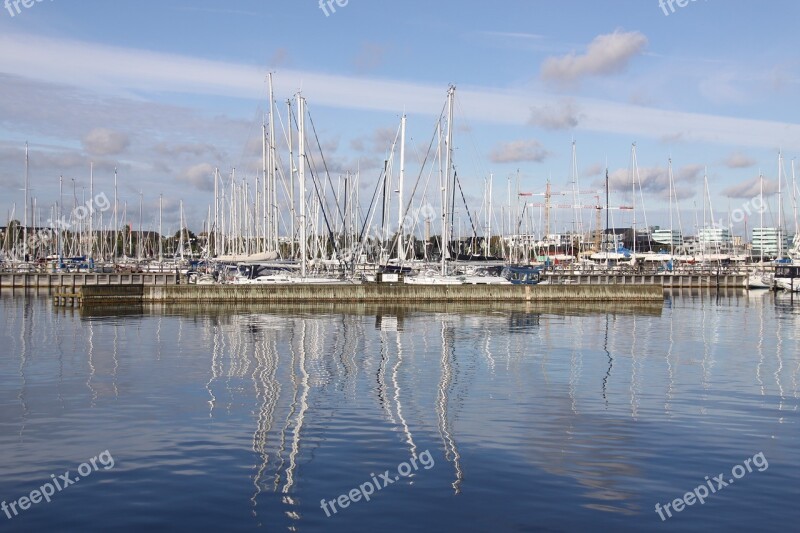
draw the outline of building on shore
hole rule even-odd
[[[733,239],[729,228],[719,227],[706,227],[701,228],[697,236],[697,241],[700,251],[707,253],[727,253],[733,251]]]
[[[777,257],[781,254],[785,254],[792,248],[793,236],[786,235],[781,229],[771,227],[765,228],[753,228],[752,232],[751,249],[751,255],[754,257],[762,257],[772,259]]]
[[[670,251],[670,249],[677,249],[683,246],[684,242],[683,236],[681,230],[662,229],[655,227],[652,232],[652,240],[657,251]]]

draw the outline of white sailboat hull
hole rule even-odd
[[[773,281],[769,275],[762,273],[755,273],[748,276],[746,283],[748,289],[756,290],[771,289],[773,286]]]
[[[468,276],[460,276],[460,278],[464,284],[473,285],[510,285],[511,282],[502,277],[494,276],[466,275]]]
[[[775,285],[778,289],[794,292],[800,292],[800,280],[795,280],[794,285],[790,279],[780,278],[775,278]]]
[[[437,275],[433,276],[422,275],[418,276],[408,277],[404,278],[404,283],[412,285],[463,285],[464,283],[460,278]]]

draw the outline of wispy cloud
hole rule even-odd
[[[572,129],[578,126],[580,118],[580,114],[575,103],[571,100],[566,100],[553,104],[547,104],[543,106],[535,106],[531,108],[531,114],[528,124],[551,130]]]
[[[581,175],[584,177],[595,177],[600,175],[604,175],[605,166],[601,163],[596,163],[585,168]]]
[[[630,32],[616,32],[598,36],[589,44],[585,53],[581,54],[571,53],[565,56],[548,58],[544,63],[541,70],[541,76],[544,81],[557,85],[568,85],[576,83],[587,76],[601,76],[621,72],[625,70],[631,60],[642,52],[649,40],[643,34],[636,31]]]
[[[546,150],[538,140],[531,139],[529,140],[519,140],[497,145],[490,155],[490,158],[493,163],[543,162],[552,153]]]
[[[128,135],[122,132],[116,131],[106,128],[95,128],[88,133],[83,139],[83,146],[87,153],[99,156],[118,155],[124,152],[131,142]]]
[[[761,179],[758,175],[752,178],[729,187],[722,191],[723,195],[730,198],[750,199],[760,196],[762,188]],[[770,196],[777,193],[778,187],[777,180],[770,180],[764,177],[763,184],[763,195]]]
[[[669,199],[670,188],[669,177],[669,169],[665,167],[639,167],[636,182],[637,195],[640,188],[643,193],[647,193],[665,199]],[[700,182],[704,167],[698,164],[685,166],[673,170],[673,176],[675,184],[675,193],[679,200],[693,197],[696,192],[695,185]],[[622,168],[609,173],[609,188],[614,191],[623,193],[629,196],[632,190],[634,180],[630,169]],[[599,187],[604,186],[604,181],[598,180],[594,184]]]
[[[177,181],[190,185],[195,188],[202,191],[210,192],[214,190],[214,177],[215,169],[210,163],[201,163],[183,170],[177,177]]]
[[[379,127],[369,134],[355,138],[350,141],[350,148],[356,152],[377,154],[384,156],[388,154],[399,135],[399,128]]]
[[[264,71],[257,66],[205,60],[196,58],[19,34],[0,35],[0,49],[18,49],[18,53],[0,55],[0,72],[51,83],[69,85],[141,100],[141,93],[159,95],[167,92],[243,98],[255,101],[263,98]],[[581,111],[578,130],[619,134],[635,137],[661,138],[665,131],[681,131],[685,142],[701,141],[734,146],[800,149],[800,124],[675,111],[588,98],[575,98],[574,103]],[[395,80],[337,75],[295,70],[283,70],[276,77],[276,91],[293,95],[301,86],[312,105],[343,109],[353,109],[396,113],[404,108],[410,113],[438,116],[445,98],[446,87]],[[523,111],[554,99],[553,95],[528,91],[459,87],[458,96],[467,119],[497,124],[526,125],[531,117]],[[607,70],[620,63],[605,60]],[[610,55],[618,58],[623,55],[618,51]],[[27,44],[21,48],[17,46],[21,41]],[[629,51],[630,45],[621,47]]]
[[[358,73],[364,73],[376,70],[382,66],[387,49],[385,46],[375,43],[363,43],[360,48],[354,60],[354,65]]]
[[[725,166],[731,169],[735,169],[748,168],[753,167],[757,162],[753,159],[740,152],[734,152],[727,157],[723,162]]]

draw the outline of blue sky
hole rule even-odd
[[[792,1],[698,0],[662,8],[658,0],[582,1],[509,0],[490,2],[351,0],[326,16],[316,0],[160,1],[46,0],[0,12],[0,204],[4,224],[14,206],[21,213],[25,141],[31,145],[30,181],[42,211],[57,200],[59,175],[78,188],[88,186],[90,161],[95,164],[95,190],[112,194],[113,169],[118,167],[121,199],[138,206],[139,190],[145,198],[145,225],[154,219],[160,193],[164,195],[168,224],[177,224],[177,204],[183,199],[191,226],[200,225],[213,198],[209,188],[213,168],[254,179],[258,170],[261,117],[266,107],[264,77],[273,71],[279,105],[303,89],[333,174],[361,170],[361,187],[371,192],[402,114],[407,112],[410,141],[417,151],[428,142],[450,83],[457,86],[455,162],[472,210],[480,209],[484,180],[493,173],[496,205],[505,203],[507,179],[519,172],[523,191],[542,192],[549,178],[554,190],[571,191],[571,142],[576,141],[580,189],[600,191],[607,164],[615,190],[612,204],[630,204],[629,166],[634,141],[649,223],[665,224],[668,199],[667,161],[672,156],[685,233],[693,233],[695,212],[703,210],[703,174],[707,171],[715,214],[742,207],[758,192],[758,171],[764,172],[768,194],[777,189],[778,151],[783,150],[787,175],[800,148],[800,120],[795,102],[800,74],[794,31],[800,8]],[[409,173],[418,172],[416,151],[410,150]],[[790,227],[792,205],[788,194],[784,201]],[[777,212],[776,197],[771,196],[771,217]],[[572,213],[557,214],[564,225]]]

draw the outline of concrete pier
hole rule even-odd
[[[208,285],[105,287],[85,286],[80,289],[83,306],[134,303],[204,304],[213,303],[238,304],[263,303],[360,303],[364,302],[385,303],[464,302],[609,302],[613,301],[636,302],[661,302],[664,298],[663,287],[656,285],[544,285],[532,286],[496,285],[451,285],[433,286],[393,284],[336,284],[332,285],[278,285],[268,286],[246,285]]]
[[[395,317],[401,320],[405,317],[421,314],[449,314],[487,316],[521,313],[525,314],[586,315],[602,314],[648,316],[661,316],[665,304],[659,300],[626,302],[619,301],[607,302],[408,302],[381,303],[377,302],[343,303],[229,303],[191,304],[151,303],[138,306],[142,313],[156,315],[174,315],[204,317],[225,317],[256,314],[280,316],[346,314],[381,317]],[[86,316],[103,316],[117,313],[116,309],[95,306],[85,309]]]
[[[667,273],[651,274],[595,274],[555,273],[549,272],[544,274],[543,279],[555,284],[605,285],[609,284],[624,285],[657,285],[667,289],[696,288],[746,288],[747,274],[723,274],[707,271],[693,274],[689,273],[671,274]]]
[[[695,273],[655,274],[616,274],[588,273],[580,274],[567,271],[563,272],[545,272],[542,279],[554,284],[603,285],[657,285],[668,289],[677,288],[743,288],[747,278],[746,274],[720,274],[708,271]],[[0,289],[18,288],[41,289],[73,289],[85,286],[123,286],[127,285],[170,286],[179,283],[174,272],[162,273],[0,273]]]
[[[178,282],[175,272],[165,273],[0,273],[0,289],[20,288],[39,289],[61,288],[70,289],[87,286],[114,286],[137,285],[150,285],[159,286],[174,285]]]

